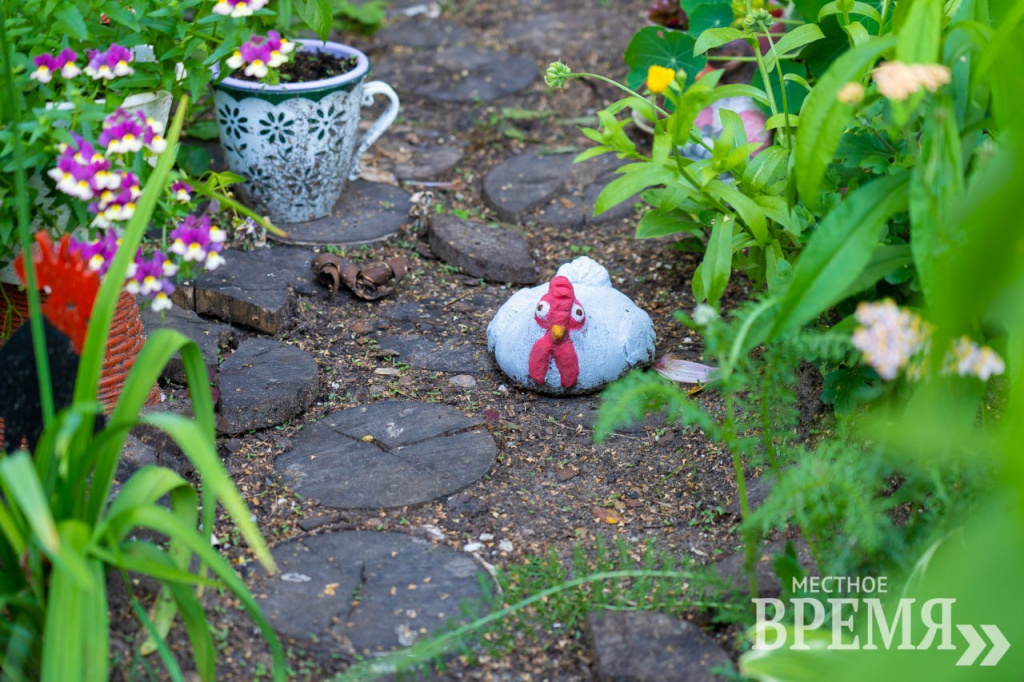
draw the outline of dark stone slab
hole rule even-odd
[[[123,483],[132,475],[141,468],[145,466],[158,464],[157,452],[153,446],[140,440],[136,435],[129,434],[125,441],[118,463],[116,478]]]
[[[370,655],[409,645],[462,617],[461,603],[479,601],[483,596],[477,576],[480,569],[470,556],[420,538],[396,533],[365,531],[343,531],[304,538],[279,545],[272,550],[280,572],[264,578],[254,590],[263,611],[280,634],[300,641],[306,646],[351,654]]]
[[[379,45],[429,49],[444,47],[466,42],[470,37],[469,31],[461,25],[442,19],[431,20],[421,17],[414,17],[393,23],[376,34],[376,41]]]
[[[270,234],[270,238],[283,243],[310,246],[334,245],[339,246],[356,245],[381,241],[397,233],[400,227],[407,221],[410,206],[409,193],[391,185],[358,180],[348,184],[329,216],[315,221],[279,225],[289,234],[286,238]]]
[[[766,544],[760,548],[756,558],[755,571],[758,587],[758,596],[762,598],[778,598],[781,593],[781,585],[774,569],[774,557],[785,552],[787,540],[776,540]],[[719,575],[740,594],[747,593],[749,585],[747,575],[744,569],[745,553],[742,549],[726,556],[714,564]],[[799,538],[792,540],[798,563],[810,575],[818,575],[817,564],[805,540]]]
[[[486,474],[495,461],[496,447],[490,434],[480,428],[483,419],[467,417],[450,406],[402,401],[386,401],[336,412],[305,428],[292,439],[292,447],[276,459],[275,466],[293,490],[304,497],[316,499],[328,507],[373,509],[416,504],[458,491]]]
[[[316,364],[310,355],[299,348],[272,339],[254,338],[242,342],[234,353],[222,363],[220,373],[221,411],[218,427],[219,432],[232,434],[276,425],[294,417],[307,408],[315,398],[319,387]]]
[[[724,649],[692,623],[660,613],[629,611],[598,611],[587,614],[585,626],[585,635],[592,652],[597,679],[624,682],[661,682],[667,680],[678,682],[714,682],[720,679],[708,671],[717,666],[731,667],[730,658]]]
[[[491,101],[522,91],[537,79],[539,72],[535,61],[531,58],[485,48],[464,46],[444,49],[434,53],[426,53],[414,60],[392,58],[379,64],[378,76],[401,90],[410,90],[417,95],[436,101],[451,102]]]
[[[566,52],[573,52],[574,58],[579,51],[578,46],[586,45],[601,46],[591,52],[595,58],[602,54],[623,54],[638,24],[633,21],[624,21],[622,12],[590,6],[586,11],[574,10],[542,13],[524,12],[525,19],[508,23],[505,27],[502,37],[519,52],[550,60],[565,56]],[[590,57],[585,51],[580,57]],[[572,36],[572,41],[567,41],[566,36]]]
[[[489,281],[503,283],[531,284],[539,279],[539,271],[530,253],[526,241],[518,234],[510,230],[490,226],[481,222],[461,219],[447,215],[438,215],[431,222],[429,238],[432,251],[441,259],[458,266],[466,273],[474,277],[481,277]]]
[[[408,162],[396,164],[393,171],[398,180],[409,181],[427,181],[440,179],[446,177],[451,171],[463,158],[463,151],[457,147],[436,145],[428,145],[417,148]]]
[[[167,328],[180,332],[197,343],[205,361],[211,377],[215,377],[219,361],[219,350],[222,345],[227,345],[236,333],[230,325],[205,320],[193,311],[176,306],[162,314],[147,308],[142,308],[141,317],[147,336],[158,329]],[[186,379],[180,355],[176,353],[166,366],[163,373],[164,378],[179,383],[185,383]]]
[[[493,371],[495,366],[484,344],[468,341],[457,345],[452,338],[437,338],[411,334],[403,336],[384,336],[379,338],[379,348],[398,351],[398,359],[414,368],[460,374]]]
[[[542,156],[535,152],[529,152],[511,158],[494,168],[486,175],[483,185],[485,199],[503,221],[517,222],[522,216],[543,206],[565,188],[572,168],[572,158],[567,155]]]
[[[127,453],[130,459],[128,469],[134,466],[138,468],[152,462],[150,457],[155,455],[155,463],[173,470],[184,477],[190,476],[195,470],[194,466],[181,450],[171,436],[157,427],[146,425],[138,425],[132,429],[129,439],[131,443]],[[188,398],[175,397],[175,399],[142,408],[142,415],[169,413],[183,416],[189,418],[193,417],[191,402]],[[180,395],[184,392],[179,392],[175,395]]]
[[[314,282],[309,264],[314,254],[307,249],[276,247],[246,251],[230,249],[224,252],[226,264],[197,278],[194,284],[195,309],[198,313],[270,334],[275,334],[290,325],[293,301],[293,292],[308,295],[326,293],[326,289]]]

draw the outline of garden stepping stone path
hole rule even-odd
[[[483,187],[485,200],[495,211],[501,220],[517,223],[522,216],[542,206],[563,190],[572,167],[572,156],[567,154],[553,155],[543,155],[538,152],[528,152],[511,158],[491,170],[484,179]]]
[[[606,610],[588,613],[585,624],[585,631],[595,664],[596,679],[630,680],[636,682],[660,682],[664,680],[675,680],[689,682],[711,682],[722,679],[711,673],[710,669],[717,666],[732,667],[731,661],[724,649],[692,623],[660,613]]]
[[[157,329],[168,328],[179,332],[196,342],[199,347],[211,376],[215,376],[218,365],[220,347],[227,344],[236,333],[230,325],[205,320],[193,311],[177,306],[161,313],[152,311],[149,307],[142,309],[141,316],[146,334],[150,335]],[[185,385],[186,379],[180,355],[176,353],[166,366],[163,373],[165,379]]]
[[[316,499],[328,507],[352,509],[374,509],[416,504],[456,492],[482,477],[496,461],[496,446],[490,434],[482,428],[483,419],[468,417],[450,406],[410,401],[384,401],[337,411],[308,426],[291,438],[291,448],[276,459],[275,466],[289,487],[303,497]]]
[[[214,271],[205,273],[196,279],[194,286],[194,306],[197,313],[269,334],[276,334],[290,324],[294,293],[309,295],[326,293],[326,289],[315,283],[310,273],[310,262],[314,254],[306,249],[274,247],[247,251],[229,249],[222,252],[227,263]]]
[[[534,59],[481,47],[464,46],[445,49],[434,53],[426,52],[414,61],[390,59],[381,61],[375,74],[399,90],[399,94],[410,93],[438,102],[461,102],[492,101],[524,90],[537,79],[539,72]]]
[[[272,550],[280,572],[266,577],[254,590],[261,607],[277,631],[308,646],[361,655],[371,655],[406,646],[448,624],[461,615],[463,602],[478,602],[483,596],[477,575],[482,570],[471,556],[417,537],[398,533],[363,531],[341,531],[285,542]]]
[[[396,352],[395,359],[417,369],[463,374],[496,370],[485,343],[476,343],[471,340],[461,343],[456,342],[453,337],[435,339],[424,335],[411,334],[402,336],[383,336],[378,339],[380,350]]]
[[[299,348],[271,339],[255,338],[243,341],[235,352],[222,363],[220,370],[221,407],[218,422],[218,431],[231,434],[274,426],[290,419],[304,411],[314,400],[319,389],[316,364],[310,355]]]
[[[395,163],[393,172],[398,179],[404,181],[429,181],[446,177],[459,163],[463,157],[463,151],[457,147],[444,145],[431,145],[414,148],[408,162]]]
[[[567,43],[566,36],[572,36],[572,43],[600,45],[600,49],[620,54],[625,51],[635,29],[633,24],[623,21],[621,14],[608,10],[591,7],[584,12],[579,10],[538,14],[531,14],[530,18],[505,25],[503,36],[517,52],[533,55],[550,60],[562,57]],[[581,70],[581,65],[571,64]]]
[[[349,246],[377,242],[394,235],[407,222],[410,205],[410,193],[391,185],[358,180],[348,184],[329,216],[315,221],[288,224],[279,226],[289,234],[286,238],[268,234],[270,238],[288,244],[312,246]]]
[[[459,44],[467,41],[470,36],[469,32],[463,27],[451,21],[439,19],[435,20],[427,20],[417,17],[391,24],[376,35],[378,45],[385,46],[402,46],[411,48],[432,49]]]
[[[469,275],[500,283],[531,284],[538,280],[539,272],[525,241],[520,235],[510,230],[490,226],[481,222],[461,219],[446,215],[438,215],[432,219],[429,237],[432,252],[450,264],[456,265]]]

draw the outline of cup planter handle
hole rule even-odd
[[[399,113],[400,103],[398,96],[392,87],[382,81],[371,81],[364,84],[362,106],[371,106],[376,95],[385,95],[390,101],[388,108],[372,125],[363,136],[359,143],[354,155],[353,167],[349,177],[350,182],[358,179],[361,173],[360,164],[361,157],[369,148],[394,121]]]

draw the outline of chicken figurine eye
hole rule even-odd
[[[579,305],[574,305],[571,313],[573,320],[579,323],[583,323],[585,319],[585,314],[583,308]]]
[[[536,316],[542,319],[546,319],[550,310],[550,304],[546,301],[540,301],[536,308]]]

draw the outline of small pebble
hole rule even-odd
[[[449,379],[449,383],[457,387],[467,389],[475,387],[477,382],[473,376],[465,374],[461,374],[452,377]]]
[[[475,552],[480,550],[483,548],[483,544],[479,542],[471,542],[464,545],[463,550],[467,552]]]

